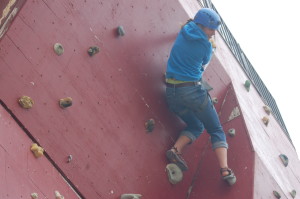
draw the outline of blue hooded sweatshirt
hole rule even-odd
[[[207,35],[205,34],[197,24],[191,21],[182,28],[177,37],[171,51],[168,61],[167,65],[166,78],[170,78],[182,81],[198,81],[202,78],[203,70],[204,72],[203,65],[207,64],[210,60],[212,55],[212,46],[208,39]]]

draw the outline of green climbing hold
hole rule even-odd
[[[118,26],[117,30],[118,36],[124,36],[125,35],[125,31],[123,27],[124,26]]]
[[[281,160],[285,167],[287,167],[289,162],[289,160],[287,156],[283,154],[280,154],[279,156]]]
[[[251,84],[252,83],[248,80],[246,80],[244,85],[247,91],[249,92]]]
[[[290,192],[290,193],[293,199],[294,198],[296,197],[296,190],[292,190],[292,192]]]

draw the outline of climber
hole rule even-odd
[[[214,10],[207,8],[201,8],[196,14],[193,20],[189,20],[181,29],[173,45],[167,65],[166,76],[166,97],[169,108],[173,112],[186,123],[186,128],[180,134],[173,147],[166,152],[167,159],[172,163],[176,164],[184,171],[188,169],[186,162],[181,156],[184,147],[192,143],[199,137],[205,128],[211,137],[211,142],[219,163],[221,175],[223,179],[231,185],[235,183],[236,178],[232,170],[228,167],[227,158],[227,153],[228,145],[226,141],[226,137],[215,109],[206,89],[203,86],[201,80],[205,67],[210,61],[212,54],[212,45],[209,40],[215,35],[215,31],[219,28],[221,22],[219,16]]]

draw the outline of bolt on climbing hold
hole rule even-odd
[[[43,148],[39,146],[35,143],[34,142],[31,146],[31,150],[34,154],[36,158],[38,158],[42,156],[43,156],[44,150]]]
[[[19,98],[19,102],[20,106],[26,109],[28,109],[32,108],[32,107],[34,103],[33,99],[28,96],[21,96],[23,97]]]
[[[140,194],[122,194],[121,197],[121,199],[139,199],[143,196]]]
[[[263,106],[264,109],[267,114],[270,115],[271,111],[271,108],[265,105],[266,106]]]
[[[147,132],[152,132],[154,130],[155,124],[155,120],[154,119],[150,119],[146,122],[145,123],[145,127]]]
[[[68,98],[63,98],[59,100],[59,104],[61,108],[66,108],[71,106],[72,104],[72,98],[70,97],[66,97]]]
[[[292,190],[290,193],[293,199],[294,198],[296,197],[296,190]]]
[[[124,26],[118,26],[117,29],[118,36],[124,36],[125,35],[125,31],[123,27]]]
[[[100,51],[100,48],[97,46],[92,46],[88,49],[88,53],[91,57],[92,56],[96,54]]]
[[[63,45],[59,43],[55,43],[54,46],[54,50],[56,54],[60,56],[61,55],[63,54],[64,50],[63,46],[61,46]]]
[[[269,122],[269,118],[265,116],[262,118],[263,123],[267,126]]]
[[[289,160],[287,156],[283,154],[280,154],[279,156],[281,160],[285,167],[287,167],[289,162]]]
[[[236,133],[234,128],[232,128],[228,130],[228,135],[229,133],[230,137],[234,137]]]
[[[212,100],[213,104],[217,104],[218,103],[218,99],[216,97],[212,98]]]
[[[70,156],[69,154],[67,162],[70,163],[71,162],[73,158],[71,154]]]
[[[64,195],[63,197],[59,192],[60,191],[55,191],[55,198],[58,199],[64,199]]]
[[[277,191],[273,191],[274,196],[278,199],[282,198],[281,197],[281,196]]]
[[[31,193],[31,198],[34,199],[38,199],[38,194],[36,193]]]
[[[249,80],[246,80],[244,85],[247,91],[249,92],[251,83]]]
[[[175,164],[173,163],[171,163],[166,166],[166,170],[169,180],[170,183],[172,184],[176,184],[183,180],[183,174],[181,169]]]

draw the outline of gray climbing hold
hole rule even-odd
[[[229,133],[230,137],[234,137],[236,133],[234,128],[232,128],[228,130],[228,135]]]
[[[145,127],[147,132],[149,132],[149,133],[153,131],[155,127],[155,120],[154,119],[150,119],[146,122],[145,123]]]
[[[100,48],[97,46],[92,46],[88,49],[88,53],[91,57],[92,56],[96,54],[100,51]]]
[[[246,80],[244,85],[247,91],[249,92],[251,84],[252,83],[248,80]]]
[[[71,106],[72,104],[72,98],[70,97],[66,97],[68,98],[64,98],[59,100],[59,104],[61,108],[66,108]]]
[[[263,123],[267,126],[269,122],[269,118],[265,116],[262,118]]]
[[[273,191],[274,196],[278,199],[282,198],[281,197],[281,196],[277,191]]]
[[[218,103],[218,99],[216,97],[212,98],[212,100],[213,104],[217,104]]]
[[[69,154],[67,162],[70,163],[71,162],[73,158],[71,154],[70,156]]]
[[[287,167],[289,162],[289,160],[287,156],[283,154],[280,154],[279,156],[281,160],[285,167]]]
[[[125,36],[125,31],[123,27],[124,26],[118,26],[117,30],[118,36]]]
[[[63,45],[59,43],[55,43],[54,46],[54,50],[56,54],[60,56],[61,55],[63,54],[64,50],[63,46],[61,46]]]
[[[169,181],[172,184],[176,184],[183,180],[183,175],[182,171],[176,164],[172,163],[171,163],[166,166],[166,171],[168,175]]]
[[[139,199],[143,196],[140,194],[122,194],[121,197],[121,199]]]
[[[263,106],[264,109],[267,114],[270,115],[271,111],[271,108],[265,105],[266,106]]]

